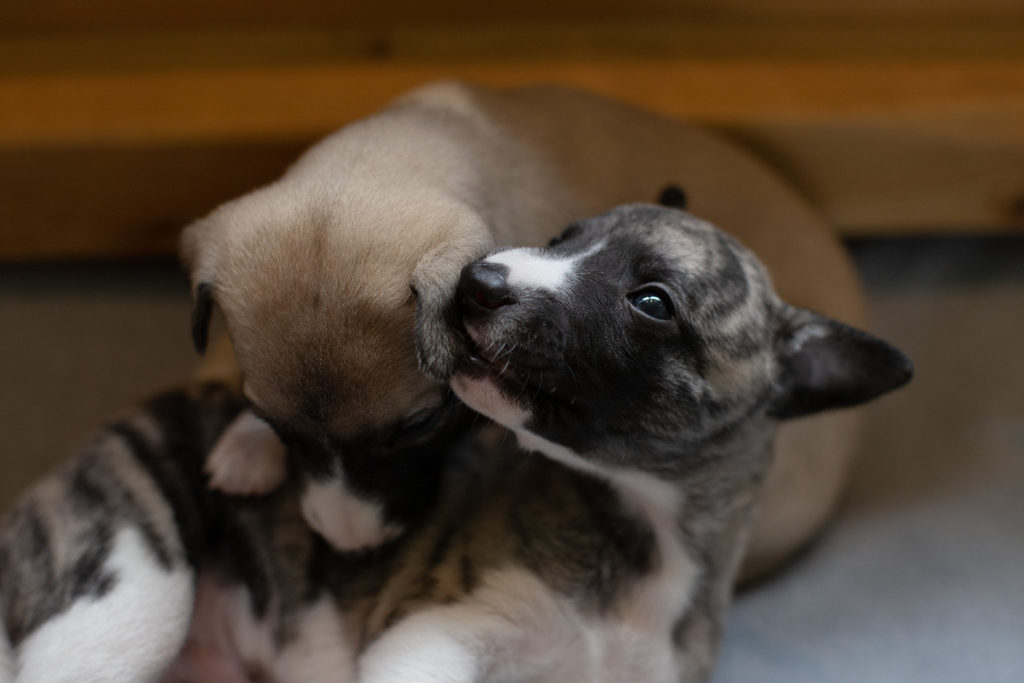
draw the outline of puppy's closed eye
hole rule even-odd
[[[432,408],[417,412],[393,426],[385,441],[386,445],[393,447],[416,442],[433,435],[440,420],[440,408]]]

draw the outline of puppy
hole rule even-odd
[[[770,465],[773,435],[780,420],[863,402],[906,383],[912,371],[904,355],[872,336],[779,300],[756,257],[725,234],[681,211],[635,204],[573,225],[553,248],[504,250],[463,269],[458,289],[459,307],[473,353],[454,375],[451,385],[464,402],[512,430],[514,440],[490,427],[453,443],[441,464],[440,496],[403,536],[369,554],[335,553],[300,520],[294,489],[250,501],[210,492],[200,475],[203,457],[243,407],[238,396],[216,384],[165,394],[102,430],[74,461],[19,501],[0,531],[0,583],[8,681],[276,680],[378,683],[508,681],[700,682],[708,676],[757,489]]]
[[[363,654],[360,680],[372,683],[401,680],[662,681],[700,682],[708,678],[758,489],[770,465],[773,438],[780,421],[861,403],[907,383],[913,371],[903,353],[863,332],[780,300],[755,255],[709,224],[684,213],[650,205],[633,205],[572,225],[549,248],[503,250],[463,269],[457,294],[473,355],[450,381],[455,392],[468,405],[514,432],[521,448],[544,455],[547,461],[528,461],[507,486],[517,492],[504,515],[505,534],[492,532],[516,559],[456,601],[423,609],[397,623]],[[464,535],[444,539],[446,546],[470,546],[478,525],[470,522]],[[457,550],[445,558],[451,565],[468,563]]]
[[[787,299],[853,324],[863,324],[862,300],[854,274],[833,233],[789,186],[753,157],[709,132],[595,96],[562,88],[538,87],[501,91],[446,82],[416,90],[377,115],[347,126],[310,149],[276,182],[221,207],[186,230],[181,244],[195,294],[194,339],[204,349],[214,303],[222,312],[254,414],[242,418],[212,454],[209,465],[215,486],[231,492],[254,493],[270,490],[283,474],[275,433],[288,442],[305,491],[303,505],[310,523],[338,549],[365,548],[395,537],[419,513],[408,501],[430,485],[424,472],[408,477],[380,461],[395,463],[443,420],[444,386],[466,344],[453,320],[452,295],[462,267],[496,245],[542,245],[569,220],[630,201],[650,201],[669,182],[685,188],[691,209],[747,243],[775,273],[779,289]],[[856,416],[845,414],[792,423],[784,428],[775,469],[766,488],[749,562],[758,571],[774,565],[819,528],[837,496],[855,440]]]

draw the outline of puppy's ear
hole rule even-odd
[[[463,266],[485,255],[492,245],[489,230],[480,227],[464,231],[460,238],[446,242],[422,257],[414,270],[410,286],[416,302],[415,341],[420,369],[436,381],[447,381],[455,371],[461,358],[468,356],[468,348],[459,323],[456,296],[457,283]]]
[[[911,361],[901,352],[887,343],[867,333],[805,310],[793,308],[778,342],[778,363],[777,394],[769,413],[781,419],[803,416],[829,409],[856,405],[870,400],[907,383],[914,373]]]
[[[688,199],[684,189],[680,186],[675,184],[669,184],[663,188],[658,197],[657,203],[663,206],[683,210],[687,209]]]
[[[192,340],[195,348],[200,354],[204,353],[207,345],[214,302],[213,295],[213,275],[215,271],[215,258],[216,250],[212,243],[215,238],[215,229],[208,218],[194,222],[183,231],[180,243],[180,256],[192,282],[193,296],[193,305],[191,325]]]
[[[203,282],[196,286],[194,294],[191,325],[191,331],[193,344],[198,353],[203,354],[207,347],[210,323],[213,309],[213,293],[211,284]]]

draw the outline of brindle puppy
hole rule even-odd
[[[574,225],[552,248],[502,251],[464,269],[459,288],[459,307],[475,354],[464,361],[451,384],[463,401],[513,431],[487,427],[448,448],[439,498],[404,535],[367,555],[337,554],[301,521],[294,489],[248,503],[205,490],[201,459],[242,406],[236,396],[215,387],[169,394],[105,430],[75,461],[19,502],[0,535],[0,599],[8,641],[7,676],[19,681],[137,681],[205,676],[218,680],[351,681],[374,683],[505,681],[703,682],[708,675],[760,481],[769,467],[774,433],[780,420],[867,401],[908,381],[912,369],[903,354],[872,336],[780,301],[755,257],[727,235],[681,211],[634,204]],[[164,671],[185,639],[192,614],[192,637],[176,665]]]

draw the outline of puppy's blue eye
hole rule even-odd
[[[630,295],[629,302],[635,309],[648,316],[660,320],[671,320],[673,313],[670,301],[666,295],[656,290],[647,289]]]

